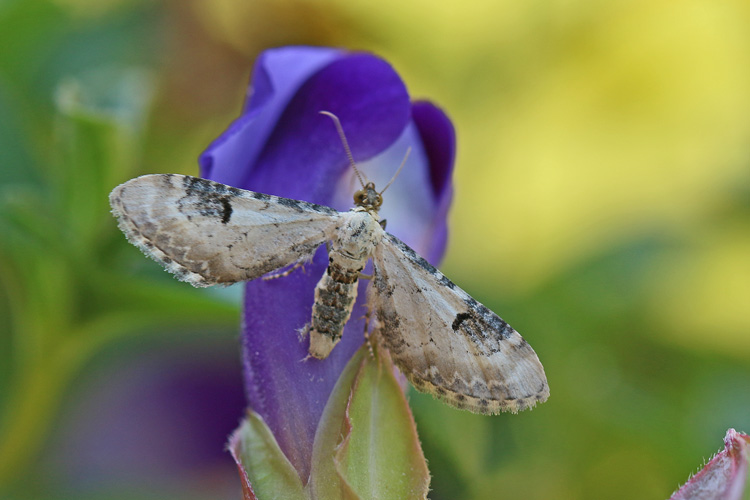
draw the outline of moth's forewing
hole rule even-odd
[[[457,407],[480,413],[516,412],[533,406],[548,399],[549,390],[544,370],[535,352],[521,336],[504,321],[457,286],[396,237],[387,234],[373,254],[374,277],[369,289],[370,306],[377,320],[377,333],[401,370],[418,389],[435,395]]]
[[[142,176],[115,187],[110,196],[110,203],[122,230],[130,241],[180,279],[196,286],[206,286],[251,280],[295,262],[310,258],[318,247],[330,238],[340,214],[331,208],[295,200],[242,190],[211,181],[188,176],[167,174]]]

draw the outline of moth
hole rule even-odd
[[[347,212],[307,202],[243,190],[196,177],[173,174],[139,176],[115,188],[110,195],[111,208],[128,240],[179,278],[197,287],[231,284],[254,279],[309,260],[322,244],[328,245],[329,267],[317,284],[310,328],[310,353],[314,358],[325,359],[339,340],[356,301],[358,281],[367,262],[371,259],[373,272],[367,290],[368,307],[375,325],[372,335],[388,349],[395,363],[417,389],[434,395],[456,407],[478,413],[518,412],[548,399],[549,390],[544,370],[533,348],[503,320],[462,290],[395,236],[385,232],[377,213],[384,199],[372,182],[362,182],[337,119],[333,117],[362,188],[354,194],[354,208]]]

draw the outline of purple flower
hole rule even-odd
[[[438,108],[427,102],[410,102],[406,87],[390,65],[372,54],[353,53],[331,48],[289,47],[265,51],[256,63],[246,105],[240,117],[200,157],[203,177],[241,188],[327,205],[343,211],[351,209],[353,192],[359,188],[331,119],[318,113],[329,110],[340,118],[355,158],[367,178],[382,188],[395,172],[409,146],[413,150],[401,174],[385,194],[381,217],[387,220],[387,229],[434,263],[442,257],[446,242],[446,216],[452,193],[451,178],[455,149],[455,135],[450,121]],[[309,477],[313,438],[325,404],[345,364],[363,342],[366,283],[360,283],[359,298],[341,341],[326,360],[306,359],[309,342],[296,332],[310,321],[314,289],[328,262],[324,246],[317,252],[312,263],[286,277],[269,281],[257,280],[246,284],[243,334],[242,339],[246,391],[250,407],[262,416],[304,482]]]

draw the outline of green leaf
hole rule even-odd
[[[380,499],[384,500],[425,499],[429,488],[429,474],[418,438],[412,415],[401,387],[396,379],[393,365],[387,351],[365,345],[353,357],[342,374],[328,402],[315,438],[311,487],[315,498],[336,499]]]
[[[267,425],[257,413],[249,409],[248,416],[230,438],[229,449],[238,465],[240,472],[245,500],[305,500],[309,498],[295,469],[283,453]]]
[[[334,500],[359,500],[360,498],[343,478],[338,469],[335,458],[338,448],[351,432],[347,411],[348,405],[353,388],[366,360],[366,351],[363,346],[354,354],[340,376],[329,398],[320,421],[316,434],[313,449],[311,477],[309,486],[313,493],[314,498]]]

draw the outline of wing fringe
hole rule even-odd
[[[149,239],[143,235],[131,218],[126,215],[122,205],[122,201],[120,195],[122,185],[114,189],[110,195],[111,212],[116,217],[119,229],[124,233],[128,241],[139,249],[145,255],[160,264],[164,269],[172,274],[179,280],[200,288],[212,286],[219,283],[210,282],[208,278],[188,269],[171,258],[161,249],[157,246]],[[226,283],[225,286],[232,283]]]
[[[402,368],[402,372],[417,390],[431,395],[459,409],[466,410],[476,413],[492,415],[504,412],[518,413],[520,411],[533,408],[536,404],[545,402],[549,395],[549,389],[546,382],[538,393],[523,398],[507,399],[495,399],[483,398],[460,393],[435,384],[429,380]]]

